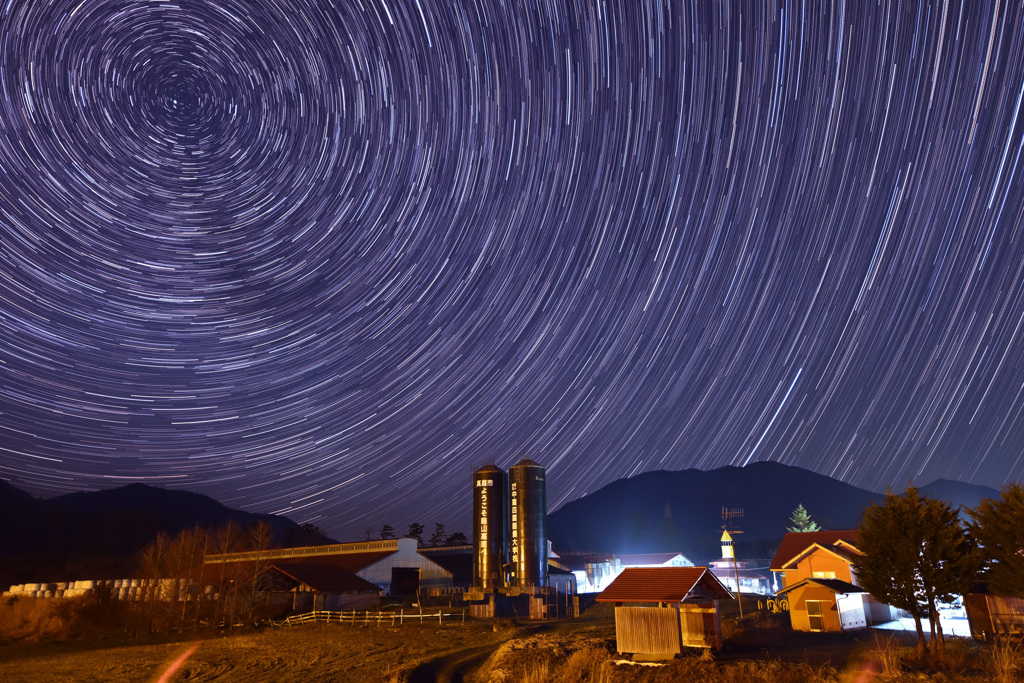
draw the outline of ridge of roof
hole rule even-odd
[[[706,567],[632,567],[624,569],[614,581],[594,599],[599,602],[643,602],[676,603],[682,602],[699,583],[721,599],[732,599],[732,595]]]
[[[844,546],[856,548],[857,530],[839,530],[835,531],[801,532],[788,532],[783,538],[770,564],[771,571],[782,571],[786,564],[812,546],[817,545],[825,548],[833,546],[842,541]]]

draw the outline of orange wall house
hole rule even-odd
[[[787,533],[769,568],[780,574],[782,586],[777,595],[788,598],[792,628],[801,631],[838,631],[864,628],[869,624],[889,621],[891,617],[888,606],[879,603],[856,584],[856,577],[851,568],[851,560],[862,553],[856,548],[856,530],[821,532]]]
[[[787,533],[784,538],[770,565],[771,570],[780,574],[782,588],[790,587],[805,579],[813,578],[836,579],[856,584],[850,565],[852,558],[861,554],[856,548],[856,530],[851,530],[798,533]]]

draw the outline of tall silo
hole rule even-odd
[[[510,558],[513,574],[511,585],[521,587],[546,587],[548,575],[546,514],[546,498],[545,469],[533,461],[525,458],[509,469],[509,502]]]
[[[473,481],[474,490],[473,495],[474,559],[474,587],[482,589],[493,589],[504,586],[503,564],[505,565],[507,532],[506,515],[506,497],[507,481],[506,474],[494,465],[488,465],[474,472]]]

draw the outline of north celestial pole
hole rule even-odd
[[[875,490],[943,477],[996,486],[1024,478],[1024,164],[1024,7],[1006,2],[571,2],[271,0],[8,0],[0,15],[0,477],[40,496],[140,482],[206,493],[230,505],[311,521],[344,540],[370,525],[444,522],[467,532],[470,472],[487,461],[506,467],[526,455],[547,467],[551,508],[639,471],[781,461]]]

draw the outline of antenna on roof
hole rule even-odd
[[[744,516],[744,512],[743,508],[732,508],[722,507],[722,517],[723,523],[722,527],[724,531],[728,531],[732,533],[743,533],[734,529],[733,520]]]

